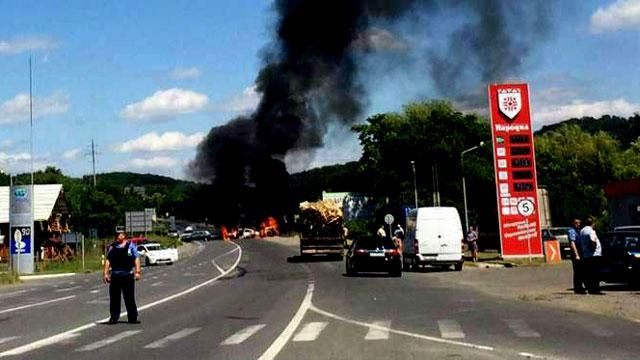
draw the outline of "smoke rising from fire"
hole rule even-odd
[[[540,39],[548,14],[548,4],[540,2],[518,2],[503,0],[474,1],[467,0],[275,0],[273,7],[276,17],[273,42],[264,51],[262,69],[256,79],[256,89],[263,96],[254,114],[230,120],[227,124],[213,128],[199,147],[196,157],[188,167],[193,178],[211,182],[230,196],[248,186],[255,189],[263,206],[282,204],[288,174],[282,160],[287,153],[305,153],[321,147],[329,124],[334,123],[348,125],[360,120],[367,101],[367,92],[362,82],[359,60],[369,52],[356,45],[369,33],[380,23],[392,25],[411,17],[419,17],[427,21],[452,14],[462,18],[462,24],[448,39],[448,49],[441,53],[425,53],[420,56],[429,63],[431,77],[440,94],[455,100],[466,97],[473,84],[487,83],[517,74],[529,49],[528,39]]]

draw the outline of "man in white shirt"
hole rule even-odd
[[[584,226],[580,232],[580,247],[582,251],[583,266],[585,278],[585,284],[589,294],[602,294],[600,290],[600,262],[602,254],[602,248],[598,236],[593,228],[594,218],[590,216],[586,221],[586,226]]]

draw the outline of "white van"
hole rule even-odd
[[[462,270],[464,260],[462,252],[463,232],[460,217],[456,207],[424,207],[410,211],[407,217],[406,226],[406,234],[403,244],[403,264],[405,269],[422,265],[430,265],[447,267],[453,265],[456,271]]]

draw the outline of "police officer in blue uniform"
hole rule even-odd
[[[140,279],[141,275],[141,270],[139,256],[136,245],[126,240],[126,235],[123,231],[117,234],[116,240],[108,249],[104,265],[103,276],[103,282],[109,284],[110,306],[110,315],[109,324],[113,324],[117,323],[120,315],[121,303],[120,299],[122,294],[127,312],[127,318],[129,323],[139,323],[137,307],[135,301],[135,281]]]

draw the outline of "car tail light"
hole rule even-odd
[[[387,252],[387,253],[391,255],[400,255],[400,253],[399,249],[389,249],[385,251]]]
[[[368,253],[369,252],[365,249],[356,249],[355,252],[355,254],[359,255],[363,255]]]

